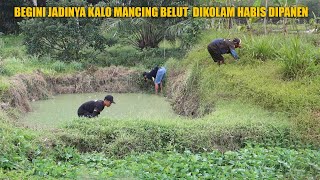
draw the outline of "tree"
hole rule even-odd
[[[109,27],[117,28],[117,31],[127,38],[130,43],[136,47],[141,49],[148,48],[157,48],[160,42],[165,39],[170,40],[174,40],[178,38],[185,40],[187,36],[191,37],[188,42],[184,41],[187,45],[193,43],[193,41],[198,34],[200,30],[203,26],[195,26],[195,21],[199,25],[202,23],[198,23],[205,20],[197,20],[190,18],[134,18],[130,19],[118,19],[106,20]],[[120,1],[125,6],[137,6],[146,7],[181,6],[185,6],[191,3],[195,3],[192,1],[186,1],[182,0],[178,1],[162,0],[151,1],[145,0],[140,1]],[[110,6],[115,5],[113,1],[108,4]],[[179,29],[176,28],[179,27]]]
[[[267,16],[265,16],[264,19],[264,32],[266,36],[267,33]],[[268,0],[265,0],[265,8],[268,9]]]
[[[6,1],[2,0],[0,2],[0,32],[9,33],[13,33],[18,31],[18,27],[17,22],[23,20],[20,18],[14,18],[14,7],[17,6],[22,6],[26,5],[25,2],[18,0],[10,0]]]
[[[294,0],[273,0],[274,3],[279,6],[286,7],[298,1]],[[283,19],[283,30],[284,34],[287,34],[287,19],[289,18],[285,17]]]
[[[32,19],[25,20],[20,23],[19,24],[25,37],[25,42],[27,46],[27,52],[31,54],[44,55],[48,55],[52,56],[61,60],[67,61],[78,60],[90,55],[87,50],[92,48],[92,51],[103,50],[105,45],[105,41],[103,37],[99,34],[99,24],[101,23],[99,19],[79,18],[36,18]],[[75,1],[71,2],[63,1],[58,4],[52,2],[48,5],[61,6],[83,6],[86,4],[82,1]]]

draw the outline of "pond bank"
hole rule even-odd
[[[9,88],[3,95],[0,102],[2,109],[16,108],[22,112],[27,112],[31,111],[30,101],[34,101],[46,99],[53,95],[58,94],[84,93],[97,92],[124,93],[132,93],[139,92],[140,90],[137,80],[139,73],[138,71],[122,67],[107,67],[109,68],[91,69],[77,73],[61,75],[56,76],[43,74],[41,71],[37,71],[31,74],[20,74],[9,78]]]

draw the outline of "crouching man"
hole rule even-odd
[[[81,117],[85,117],[89,118],[96,117],[102,112],[105,106],[108,107],[110,107],[112,103],[116,103],[113,100],[113,96],[109,95],[108,95],[103,99],[105,100],[94,100],[86,102],[81,105],[78,110],[78,116]]]

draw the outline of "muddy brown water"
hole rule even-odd
[[[20,122],[25,126],[38,129],[56,128],[62,125],[66,122],[71,121],[77,117],[77,108],[83,103],[90,100],[102,100],[108,93],[84,93],[82,94],[68,94],[58,95],[46,100],[35,101],[31,103],[33,111],[24,115]],[[116,104],[112,104],[110,107],[106,107],[99,116],[117,119],[147,119],[153,118],[157,119],[168,118],[177,118],[178,116],[172,109],[169,102],[163,97],[155,95],[147,94],[127,93],[123,94],[109,93],[113,95]]]

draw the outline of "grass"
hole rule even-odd
[[[22,42],[23,38],[23,36],[9,35],[5,36],[0,36],[0,53],[2,58],[14,57],[18,58],[22,58],[25,56],[26,52],[26,50]]]
[[[8,88],[9,90],[10,85],[6,78],[0,76],[0,83],[1,81],[0,86],[0,100],[2,98],[5,92],[7,92]]]
[[[201,41],[191,50],[183,61],[171,59],[167,64],[169,71],[182,70],[179,76],[186,77],[184,82],[192,93],[196,92],[199,96],[199,111],[205,112],[207,106],[213,107],[213,111],[200,119],[186,120],[164,119],[134,120],[130,119],[120,120],[106,118],[90,119],[76,119],[62,129],[43,134],[15,127],[10,124],[4,112],[0,111],[0,168],[0,178],[18,179],[29,178],[84,178],[115,178],[162,179],[191,178],[246,179],[319,179],[320,150],[310,150],[319,148],[319,114],[320,102],[319,96],[320,78],[316,61],[318,37],[304,36],[295,40],[295,34],[284,37],[277,35],[269,35],[258,40],[252,35],[230,31],[228,32],[205,32]],[[241,60],[235,63],[230,55],[225,55],[227,64],[219,67],[214,63],[206,50],[206,45],[213,39],[220,37],[241,37],[244,42],[244,49],[238,50]],[[5,49],[2,61],[7,72],[1,77],[6,80],[10,75],[29,72],[29,69],[42,67],[53,73],[70,71],[60,62],[44,61],[49,64],[43,66],[34,59],[34,64],[30,63],[30,57],[12,57],[14,49]],[[293,72],[301,67],[294,64],[286,67],[287,60],[291,63],[306,56],[295,56],[298,52],[303,55],[309,51],[308,59],[315,59],[315,62],[305,67],[317,67],[292,78],[285,75],[286,70]],[[289,56],[292,50],[292,40],[300,43],[293,56]],[[1,81],[0,86],[4,90],[9,86]]]
[[[209,149],[202,152],[194,153],[185,149],[180,152],[169,148],[163,151],[141,153],[137,152],[131,152],[121,159],[94,152],[86,153],[79,153],[75,148],[64,146],[51,135],[18,128],[7,123],[8,118],[0,111],[0,137],[1,142],[0,153],[0,178],[8,179],[55,179],[59,178],[76,179],[96,179],[107,178],[111,179],[126,178],[148,179],[195,178],[206,179],[215,178],[240,179],[247,178],[258,179],[262,178],[289,179],[315,179],[319,178],[320,155],[319,151],[307,149],[292,149],[276,147],[263,147],[250,144],[239,150],[223,152]],[[92,133],[99,133],[101,138],[106,138],[112,128],[123,127],[114,132],[114,142],[118,142],[118,147],[113,145],[114,151],[122,151],[129,146],[126,140],[135,139],[132,135],[128,137],[128,133],[144,134],[144,141],[149,148],[159,145],[159,136],[166,135],[162,137],[163,140],[169,136],[176,136],[172,132],[177,131],[179,135],[186,134],[187,138],[177,139],[177,142],[184,143],[193,138],[205,137],[202,133],[210,129],[215,130],[213,124],[209,127],[200,121],[181,122],[165,121],[145,121],[139,122],[129,121],[114,121],[100,119],[100,120],[81,120],[68,126],[73,126],[74,130],[69,129],[68,133],[73,134],[74,131],[82,131],[87,139],[92,138],[90,142],[82,141],[89,147],[95,137]],[[115,137],[126,131],[126,135]],[[152,139],[154,143],[148,145]],[[187,127],[191,128],[186,132]],[[253,107],[244,107],[250,109]],[[233,106],[237,106],[236,102]]]
[[[0,36],[0,76],[12,76],[16,74],[22,73],[26,74],[34,72],[35,70],[39,70],[46,74],[53,74],[70,73],[82,70],[86,67],[80,62],[65,63],[61,61],[57,61],[49,56],[45,57],[31,56],[26,54],[26,49],[23,43],[23,36],[18,36],[8,35],[6,36]]]
[[[31,56],[25,55],[23,58],[9,57],[2,60],[2,66],[0,70],[0,75],[9,77],[18,74],[28,74],[32,73],[37,70],[39,70],[44,73],[47,74],[52,75],[59,74],[63,74],[76,72],[84,69],[84,65],[82,63],[78,62],[65,63],[61,61],[57,61],[52,59],[49,57],[44,57],[40,58],[35,56]]]
[[[187,119],[157,119],[151,118],[147,120],[131,119],[122,120],[106,118],[101,117],[97,119],[76,119],[65,127],[64,131],[61,131],[59,137],[66,145],[75,147],[82,152],[93,152],[91,151],[103,152],[109,156],[122,157],[133,152],[142,153],[141,152],[175,150],[181,152],[188,149],[194,152],[198,152],[211,151],[217,149],[224,151],[230,149],[238,149],[244,147],[246,143],[260,143],[266,146],[280,146],[296,148],[299,147],[307,147],[298,138],[285,115],[269,113],[254,106],[245,105],[239,102],[221,102],[217,107],[216,112],[201,119],[185,120]],[[240,107],[243,111],[239,111]]]
[[[264,108],[277,112],[282,112],[290,118],[290,122],[295,128],[299,129],[299,133],[305,135],[307,139],[319,144],[319,136],[318,116],[314,116],[320,107],[319,84],[320,86],[318,66],[313,61],[309,64],[310,60],[316,60],[314,54],[318,54],[317,47],[311,42],[306,42],[305,39],[314,38],[307,36],[299,39],[294,35],[288,35],[286,38],[279,35],[271,35],[259,38],[241,33],[229,31],[230,32],[217,32],[213,33],[209,32],[205,33],[200,43],[193,48],[184,61],[178,63],[173,59],[168,64],[170,65],[168,69],[174,69],[185,73],[187,78],[185,82],[192,93],[197,92],[200,99],[200,106],[198,111],[203,111],[207,106],[211,106],[222,99],[229,100],[234,99],[238,99],[244,102],[252,103]],[[244,48],[236,50],[240,55],[240,61],[236,63],[230,55],[224,55],[228,65],[218,66],[212,60],[206,49],[207,44],[215,38],[221,37],[227,38],[240,37],[244,43]],[[295,46],[295,43],[299,45],[296,52],[290,47]],[[288,72],[293,73],[294,78],[286,76]],[[293,54],[292,58],[288,58],[286,54]],[[301,68],[300,63],[307,65]],[[268,47],[273,47],[271,51]]]

